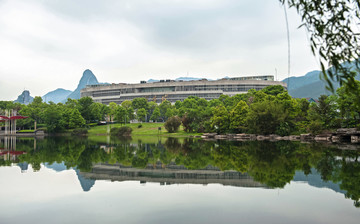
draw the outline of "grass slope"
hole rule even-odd
[[[169,137],[173,136],[175,137],[184,136],[197,135],[201,135],[201,133],[188,133],[184,131],[182,126],[180,126],[179,131],[175,133],[171,133],[167,132],[164,126],[164,123],[142,123],[142,128],[137,127],[141,124],[139,123],[132,123],[130,124],[126,124],[126,126],[128,126],[132,128],[133,129],[132,134],[132,136],[141,135],[165,136],[169,136]],[[109,125],[103,125],[91,127],[88,132],[89,135],[108,135],[110,131],[111,128],[115,127],[119,127],[124,126],[121,124],[113,124]],[[158,128],[161,127],[161,131],[159,133]]]

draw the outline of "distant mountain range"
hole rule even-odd
[[[34,98],[30,96],[30,92],[28,90],[24,90],[18,97],[14,102],[24,104],[26,105],[32,102]]]
[[[66,97],[63,101],[65,101],[68,99],[66,98],[75,99],[80,99],[80,90],[86,87],[86,85],[92,85],[99,84],[98,80],[97,79],[94,74],[93,74],[91,70],[88,69],[84,71],[83,74],[82,78],[81,78],[77,87],[73,92]]]
[[[311,98],[318,99],[320,95],[331,95],[332,93],[326,89],[327,83],[320,79],[321,71],[311,71],[303,76],[286,78],[282,82],[288,83],[288,91],[291,96],[297,98]],[[333,81],[332,83],[335,90],[341,86],[338,82]],[[355,68],[353,63],[347,63],[343,66]],[[360,80],[360,73],[355,78],[356,80]]]
[[[79,82],[77,87],[74,91],[66,90],[62,88],[59,88],[53,91],[51,91],[44,95],[42,98],[44,102],[52,102],[57,103],[61,102],[64,103],[66,102],[68,98],[75,99],[80,99],[80,90],[86,87],[86,85],[90,85],[99,84],[98,80],[92,72],[92,71],[88,69],[84,71],[82,76]],[[22,94],[20,95],[19,95],[18,99],[14,101],[20,103],[24,104],[28,104],[32,102],[34,98],[30,96],[30,92],[28,90],[24,90]]]
[[[46,94],[42,97],[44,102],[49,102],[51,101],[55,103],[61,102],[65,100],[72,92],[73,91],[62,89],[63,88],[59,88]]]
[[[287,78],[281,81],[288,84],[288,91],[291,96],[297,98],[306,98],[310,97],[316,99],[321,95],[331,95],[331,92],[326,89],[326,83],[322,80],[320,78],[321,71],[312,71],[303,76]],[[336,90],[339,86],[339,84],[337,83],[333,82],[334,87]]]

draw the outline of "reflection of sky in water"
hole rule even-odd
[[[246,188],[223,186],[218,184],[202,185],[170,185],[162,186],[158,183],[151,183],[141,184],[137,181],[118,182],[102,181],[97,181],[90,191],[84,193],[74,170],[67,170],[59,172],[44,167],[38,172],[32,172],[31,165],[26,173],[21,173],[19,167],[0,167],[0,196],[1,200],[0,211],[1,223],[158,223],[297,223],[359,223],[360,210],[354,207],[352,200],[345,199],[343,194],[335,192],[326,188],[317,188],[310,186],[306,183],[292,182],[283,189]]]

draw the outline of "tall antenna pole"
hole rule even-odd
[[[286,22],[287,33],[288,47],[288,80],[287,87],[289,90],[290,78],[289,80],[290,72],[290,38],[289,29],[288,20],[286,8],[286,2],[284,5],[285,18]]]

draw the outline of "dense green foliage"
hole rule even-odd
[[[138,122],[165,122],[171,117],[176,116],[180,118],[184,130],[188,132],[247,133],[288,135],[309,132],[316,134],[342,127],[359,127],[360,121],[360,102],[357,98],[360,94],[360,82],[355,81],[356,88],[350,90],[348,86],[344,86],[338,89],[335,95],[328,96],[322,95],[316,103],[310,103],[305,99],[293,99],[282,86],[270,86],[258,91],[250,90],[246,93],[232,96],[222,95],[217,99],[208,101],[202,98],[190,96],[182,102],[178,100],[174,105],[165,99],[160,105],[153,102],[149,102],[144,98],[138,98],[133,101],[125,101],[120,105],[113,103],[106,105],[95,103],[90,97],[85,97],[78,100],[68,100],[65,104],[43,103],[40,97],[36,97],[32,103],[26,106],[9,102],[0,102],[0,109],[16,108],[21,115],[29,116],[31,118],[18,121],[18,127],[25,129],[33,129],[35,121],[41,127],[46,127],[48,132],[59,132],[69,129],[82,128],[101,121],[113,121],[125,125],[136,118]],[[167,132],[176,132],[177,128],[169,128]]]
[[[34,101],[28,105],[23,105],[6,101],[0,102],[0,109],[4,110],[7,109],[13,109],[18,111],[17,113],[30,118],[17,121],[17,127],[24,129],[32,129],[42,127],[46,127],[46,130],[51,133],[57,132],[61,132],[67,129],[85,128],[92,122],[97,122],[105,119],[105,117],[109,114],[109,107],[102,104],[93,102],[91,98],[87,97],[76,100],[70,99],[64,104],[60,103],[56,104],[52,103],[44,103],[41,97],[35,97]]]
[[[166,130],[170,133],[172,133],[176,132],[179,128],[181,124],[181,120],[178,116],[175,116],[171,117],[166,121],[164,125]]]

